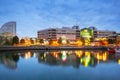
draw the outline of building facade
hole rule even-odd
[[[114,31],[102,30],[98,30],[94,27],[89,27],[89,29],[93,30],[93,35],[94,33],[93,38],[106,37],[106,38],[110,36],[111,35],[115,35],[117,33]]]
[[[57,40],[61,37],[63,39],[69,40],[72,41],[77,40],[75,39],[80,38],[80,31],[78,27],[77,28],[73,27],[75,28],[64,27],[62,28],[51,28],[43,30],[38,31],[38,38],[40,38],[48,40],[53,39],[53,40]]]
[[[99,37],[106,37],[106,38],[110,36],[111,35],[113,35],[117,33],[114,31],[102,30],[97,30],[97,34],[94,36]]]
[[[8,22],[3,25],[0,29],[0,35],[3,36],[3,35],[8,36],[15,36],[16,34],[16,22],[14,21],[10,21],[12,22]]]

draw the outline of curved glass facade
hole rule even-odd
[[[3,25],[0,29],[0,34],[6,34],[7,32],[8,35],[15,36],[16,34],[16,22],[14,21],[10,21],[12,22],[8,22]]]

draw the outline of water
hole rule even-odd
[[[0,80],[120,80],[120,55],[118,54],[109,54],[108,52],[104,51],[18,51],[14,52],[8,51],[10,52],[0,52]]]

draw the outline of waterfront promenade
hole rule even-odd
[[[4,47],[0,47],[0,51],[11,51],[24,50],[107,50],[107,47],[103,46],[80,46],[82,47],[74,46],[2,46]]]

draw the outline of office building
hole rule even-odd
[[[93,30],[93,38],[106,37],[106,38],[110,36],[111,35],[113,35],[117,33],[115,31],[103,30],[98,30],[94,27],[89,27],[89,29]]]
[[[10,22],[8,22],[3,25],[0,29],[0,35],[3,36],[15,36],[16,34],[16,22],[12,21]]]
[[[57,40],[61,37],[63,39],[69,40],[70,41],[74,41],[78,38],[80,38],[80,33],[79,26],[75,27],[75,25],[73,29],[73,27],[71,28],[67,27],[59,28],[51,28],[43,30],[38,31],[38,38],[40,38],[48,40],[53,39],[53,40]]]

